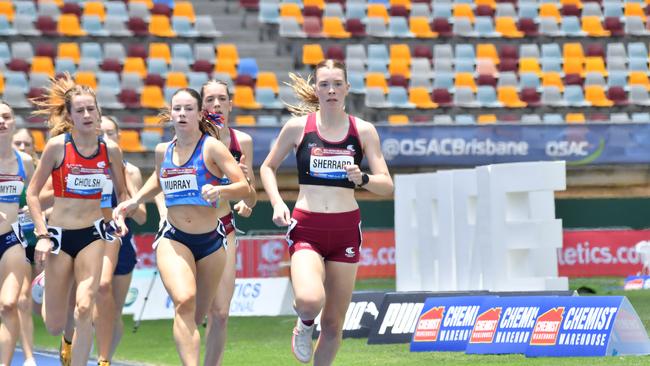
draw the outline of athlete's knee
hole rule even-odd
[[[10,300],[4,300],[0,301],[0,316],[3,318],[16,314],[18,309],[18,300],[16,299],[12,299]]]
[[[27,312],[31,311],[32,305],[32,301],[30,297],[25,295],[26,294],[22,294],[19,298],[18,303],[18,310],[22,312]]]
[[[44,323],[47,330],[51,335],[57,336],[63,333],[65,329],[66,323],[66,316],[58,317],[49,317],[45,316],[44,319]]]
[[[78,301],[75,307],[75,319],[77,320],[84,321],[92,319],[94,304],[94,302],[87,300]]]
[[[227,323],[229,315],[229,309],[228,307],[218,306],[213,306],[210,310],[209,316],[210,316],[212,322],[214,322],[219,325],[223,326]]]
[[[196,309],[196,298],[195,294],[188,293],[177,297],[174,302],[175,306],[176,312],[180,314],[194,314]]]
[[[322,299],[317,296],[302,296],[295,299],[295,304],[297,309],[300,314],[313,314],[314,318],[321,311],[322,307]]]
[[[97,295],[102,297],[106,297],[107,296],[112,295],[113,292],[112,281],[108,280],[109,281],[101,280],[97,291]]]
[[[343,319],[339,319],[335,317],[329,317],[325,316],[320,318],[321,333],[320,337],[327,339],[335,339],[341,336],[342,333]]]

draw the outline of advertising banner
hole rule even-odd
[[[641,241],[650,240],[650,230],[620,230],[565,230],[563,236],[563,247],[558,252],[558,268],[560,276],[575,277],[604,276],[624,276],[633,275],[640,271],[642,267],[641,259],[634,246]]]
[[[646,124],[528,125],[412,125],[401,126],[377,126],[384,156],[389,166],[408,167],[416,167],[429,165],[442,166],[471,166],[500,163],[535,161],[566,160],[568,165],[607,164],[633,164],[650,162],[650,125]],[[259,167],[269,151],[279,132],[277,127],[255,127],[254,162],[255,167]],[[295,168],[295,156],[290,154],[281,167],[286,168]],[[242,131],[251,133],[250,128],[242,128]]]
[[[364,338],[368,337],[371,328],[374,324],[382,304],[385,292],[373,291],[354,291],[352,298],[347,310],[343,326],[343,338]],[[321,328],[320,323],[320,313],[315,320],[316,328],[313,333],[313,338],[317,339],[320,333]]]

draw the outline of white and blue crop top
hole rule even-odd
[[[173,163],[173,150],[176,144],[176,140],[172,141],[167,148],[160,170],[159,175],[160,184],[164,193],[166,206],[189,205],[216,207],[217,203],[210,203],[203,199],[201,192],[202,187],[207,184],[216,185],[220,185],[220,180],[210,172],[205,164],[203,157],[203,146],[208,135],[203,135],[197,144],[189,160],[180,166]]]
[[[21,194],[23,191],[27,177],[24,167],[22,158],[18,151],[14,150],[14,153],[17,160],[18,170],[17,174],[10,174],[0,173],[0,202],[7,203],[19,203]]]

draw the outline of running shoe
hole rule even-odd
[[[71,366],[72,351],[71,348],[72,344],[70,343],[62,336],[61,341],[59,352],[59,358],[62,366]]]
[[[303,363],[309,363],[312,357],[312,349],[313,347],[312,336],[314,325],[308,326],[304,325],[304,324],[299,317],[296,324],[293,330],[292,343],[292,351],[297,360]]]
[[[29,358],[24,361],[23,366],[37,366],[37,365],[34,358]]]

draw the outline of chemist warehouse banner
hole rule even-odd
[[[643,324],[627,298],[620,296],[575,297],[563,296],[532,296],[510,297],[481,296],[477,297],[431,297],[426,300],[412,338],[411,351],[464,351],[469,354],[524,354],[529,357],[548,356],[605,356],[650,354],[650,342]]]
[[[649,163],[650,157],[650,124],[591,124],[587,125],[531,125],[443,126],[439,125],[377,126],[384,156],[390,166],[407,167],[430,165],[443,166],[448,165],[457,166],[461,165],[472,166],[487,164],[530,161],[566,160],[569,165],[629,163]],[[255,127],[254,166],[259,166],[267,155],[273,142],[279,132],[279,128],[267,128]],[[286,168],[295,167],[295,156],[291,153],[282,166]]]

